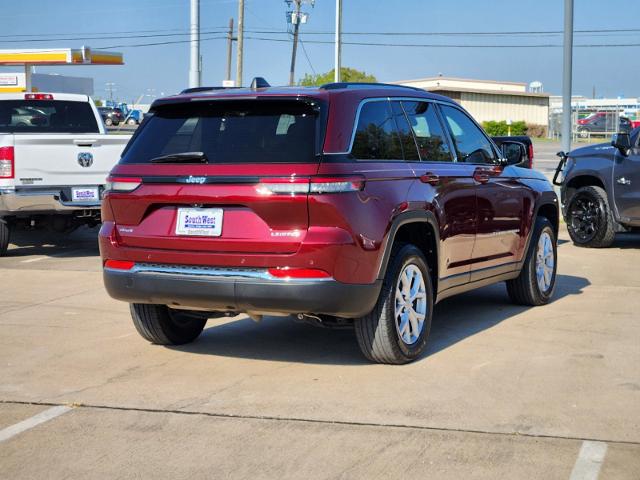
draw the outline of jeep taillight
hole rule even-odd
[[[107,178],[105,186],[105,192],[112,192],[116,193],[121,192],[130,192],[134,190],[139,187],[142,183],[142,179],[135,177],[113,177],[111,176]]]
[[[265,195],[280,194],[288,195],[303,194],[318,194],[339,193],[354,192],[362,190],[365,182],[363,177],[355,176],[357,177],[322,177],[300,178],[296,177],[274,178],[267,178],[261,179],[256,189],[258,193]]]
[[[533,168],[534,162],[534,148],[532,143],[530,143],[528,148],[529,160],[529,168]]]
[[[14,148],[12,145],[7,147],[0,147],[0,178],[5,179],[10,179],[14,178],[15,172],[14,164],[15,166]]]

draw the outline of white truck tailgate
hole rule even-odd
[[[103,185],[108,173],[117,162],[130,136],[95,134],[21,134],[14,136],[15,162],[15,183],[16,187],[23,185]]]

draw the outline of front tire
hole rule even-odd
[[[105,121],[105,125],[108,126],[112,126],[113,124],[113,120],[109,118],[106,118]]]
[[[536,220],[532,237],[522,270],[517,278],[506,282],[508,294],[513,303],[529,306],[540,306],[548,303],[552,297],[555,287],[557,264],[557,243],[556,236],[550,221],[542,216]]]
[[[581,247],[594,248],[601,248],[610,246],[615,239],[615,225],[612,212],[610,208],[605,190],[597,186],[586,186],[577,190],[569,201],[567,212],[567,226],[568,232],[574,244]]]
[[[196,339],[204,329],[207,319],[195,313],[178,311],[170,309],[166,305],[144,304],[130,304],[130,311],[135,328],[142,337],[152,343],[162,345],[177,345],[189,343]]]
[[[0,218],[0,257],[4,255],[8,248],[10,236],[10,228],[8,224]]]
[[[373,310],[367,315],[355,321],[355,329],[358,343],[365,357],[372,362],[390,364],[403,364],[412,361],[424,351],[431,326],[433,307],[433,290],[427,262],[421,251],[413,245],[400,245],[395,247],[385,277],[379,298]]]

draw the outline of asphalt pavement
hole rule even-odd
[[[640,234],[619,235],[612,249],[594,250],[574,248],[563,229],[560,242],[558,281],[553,303],[540,308],[511,306],[502,283],[449,299],[437,305],[428,350],[417,362],[403,366],[371,365],[362,358],[352,331],[323,330],[285,318],[266,318],[258,324],[244,316],[211,321],[201,337],[191,345],[170,348],[151,345],[138,336],[130,320],[127,305],[108,298],[102,284],[95,230],[84,229],[67,236],[19,235],[0,264],[0,478],[292,478],[427,478],[640,479]]]

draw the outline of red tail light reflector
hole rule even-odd
[[[529,167],[532,168],[533,168],[534,158],[534,149],[533,144],[530,144],[528,149],[529,157]]]
[[[121,270],[126,270],[126,271],[130,270],[135,266],[135,262],[130,261],[112,260],[107,260],[104,265],[105,269],[106,268]]]
[[[142,179],[135,177],[113,177],[111,176],[107,178],[105,190],[109,192],[130,192],[134,190],[139,187],[142,183]]]
[[[330,278],[330,274],[323,270],[318,269],[296,268],[269,268],[268,273],[274,277],[284,279],[290,278],[295,279],[315,279]]]
[[[14,154],[14,146],[9,146],[7,147],[0,147],[0,178],[5,179],[10,179],[14,178],[15,171],[14,170],[15,159]]]

